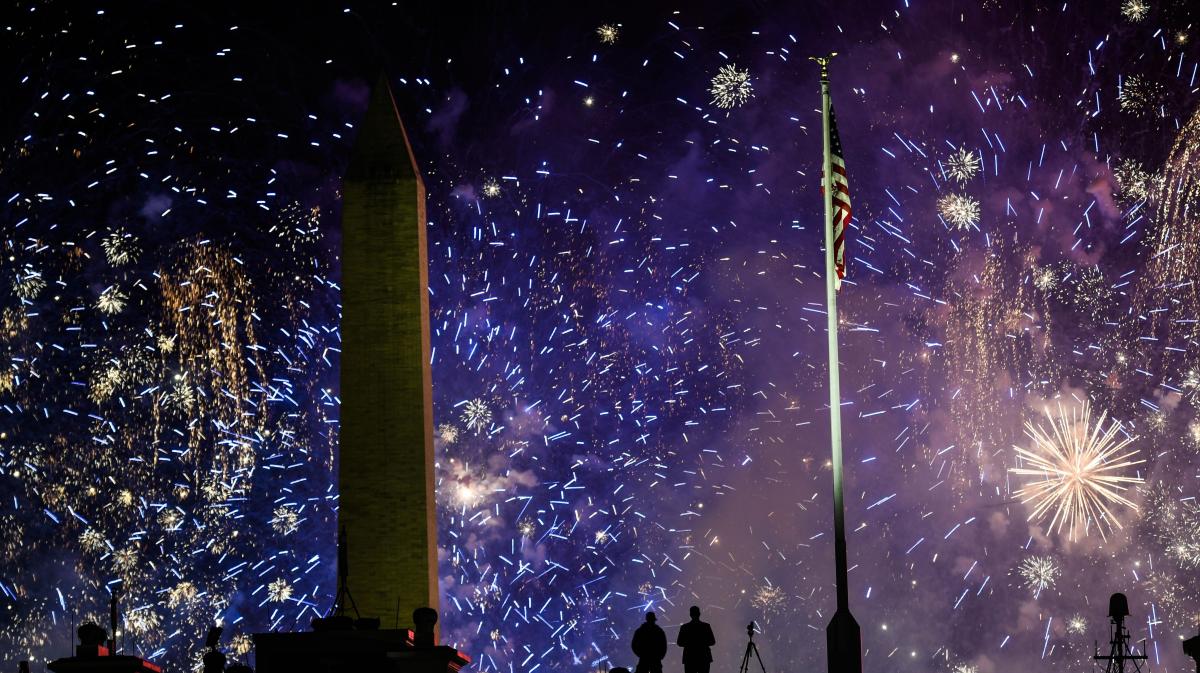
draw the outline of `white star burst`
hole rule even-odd
[[[1139,484],[1143,479],[1123,475],[1124,468],[1143,463],[1136,449],[1127,449],[1134,439],[1123,434],[1121,424],[1114,421],[1104,428],[1107,413],[1102,413],[1093,426],[1090,405],[1086,403],[1080,408],[1072,408],[1068,414],[1059,403],[1056,415],[1045,409],[1048,426],[1026,422],[1025,433],[1034,442],[1031,448],[1013,447],[1024,467],[1011,468],[1010,473],[1038,478],[1015,492],[1022,503],[1033,505],[1028,521],[1041,520],[1052,513],[1047,530],[1060,534],[1065,526],[1072,542],[1080,529],[1086,535],[1093,521],[1102,538],[1106,539],[1105,526],[1123,528],[1110,506],[1121,505],[1137,511],[1136,505],[1122,494],[1129,484]]]

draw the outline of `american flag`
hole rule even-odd
[[[836,271],[835,288],[840,290],[841,280],[846,276],[845,251],[845,232],[851,217],[851,206],[847,172],[842,154],[842,149],[836,123],[836,117],[831,104],[830,109],[830,146],[833,190],[832,191],[832,204],[833,214],[832,219],[834,248],[834,262]]]

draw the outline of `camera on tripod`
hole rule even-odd
[[[743,659],[739,668],[739,673],[749,673],[749,669],[752,653],[759,664],[762,673],[767,673],[756,644],[753,639],[756,628],[755,622],[751,621],[747,626],[748,641]]]

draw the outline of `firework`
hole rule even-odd
[[[1051,514],[1048,530],[1061,533],[1065,527],[1071,540],[1075,540],[1080,532],[1087,534],[1093,524],[1104,538],[1106,528],[1121,528],[1121,522],[1110,507],[1118,505],[1137,511],[1136,505],[1122,494],[1129,486],[1140,483],[1143,479],[1125,475],[1126,468],[1143,463],[1136,449],[1128,449],[1134,439],[1122,433],[1122,426],[1114,421],[1104,428],[1108,413],[1103,413],[1092,425],[1090,404],[1085,402],[1081,408],[1073,406],[1068,413],[1059,403],[1053,416],[1048,407],[1044,410],[1047,422],[1045,426],[1027,422],[1024,431],[1033,444],[1031,448],[1013,447],[1024,467],[1009,468],[1012,474],[1037,478],[1014,492],[1023,504],[1033,504],[1029,521],[1041,520]]]
[[[615,44],[619,37],[619,30],[617,26],[610,24],[602,24],[596,29],[596,33],[601,43],[610,45]]]
[[[1141,75],[1133,75],[1123,80],[1118,90],[1118,100],[1122,110],[1137,116],[1144,116],[1157,112],[1162,100],[1164,90],[1162,86]]]
[[[1187,425],[1184,438],[1187,447],[1196,453],[1200,453],[1200,418],[1193,418]]]
[[[85,551],[94,552],[100,552],[107,549],[107,541],[103,535],[98,531],[89,527],[84,530],[79,539],[80,545]]]
[[[949,193],[939,198],[937,205],[939,213],[944,220],[960,229],[978,228],[980,213],[980,203],[975,199],[965,194]]]
[[[524,538],[532,538],[537,530],[535,521],[527,517],[518,523],[518,530]]]
[[[178,583],[168,591],[167,598],[167,607],[174,609],[189,604],[197,598],[199,591],[193,582],[184,580]]]
[[[1130,159],[1124,159],[1114,168],[1113,173],[1117,188],[1117,195],[1125,204],[1130,205],[1147,199],[1153,188],[1153,179],[1138,162]]]
[[[30,269],[24,269],[18,275],[13,284],[13,289],[15,294],[22,299],[28,300],[37,297],[46,286],[46,282],[41,276],[41,274]]]
[[[271,524],[272,528],[278,533],[282,535],[289,535],[296,531],[299,526],[299,514],[292,505],[281,505],[275,509],[272,515]]]
[[[1124,17],[1132,22],[1139,22],[1146,18],[1150,9],[1149,4],[1142,0],[1124,0],[1121,6],[1121,12]]]
[[[484,401],[479,399],[474,399],[467,402],[462,413],[463,424],[469,429],[477,433],[486,429],[490,424],[492,420],[492,412]]]
[[[1142,520],[1150,536],[1180,569],[1189,571],[1200,568],[1200,506],[1192,499],[1183,499],[1161,484],[1143,489],[1145,496],[1145,510]]]
[[[285,580],[280,578],[270,582],[267,586],[267,599],[272,602],[285,602],[290,598],[293,592],[293,587]]]
[[[127,265],[135,261],[140,251],[137,239],[131,234],[122,229],[118,229],[111,232],[101,240],[101,247],[107,259],[112,266],[122,266]]]
[[[437,431],[437,435],[441,442],[447,446],[452,445],[457,441],[459,434],[458,428],[452,424],[445,423],[438,426]]]
[[[729,64],[721,67],[713,78],[709,90],[712,97],[712,103],[718,107],[727,109],[743,106],[753,95],[753,88],[748,70],[739,70],[735,64]]]
[[[1062,569],[1052,557],[1046,556],[1031,556],[1023,560],[1018,567],[1018,572],[1024,580],[1027,587],[1036,594],[1047,588],[1052,588]]]
[[[501,188],[498,182],[494,178],[489,178],[483,183],[482,193],[487,198],[493,198],[498,197],[501,193]]]
[[[127,612],[124,617],[124,627],[130,634],[137,635],[145,635],[157,630],[160,624],[160,619],[157,612],[148,606],[133,609]]]
[[[783,590],[777,585],[767,582],[756,589],[751,597],[750,602],[752,606],[761,611],[766,615],[778,612],[786,603],[787,597]]]
[[[1067,633],[1074,635],[1081,635],[1087,632],[1087,620],[1080,614],[1075,614],[1068,618],[1066,622],[1066,627]]]
[[[981,157],[977,153],[960,146],[955,152],[948,157],[945,163],[947,175],[962,185],[979,175],[982,165]]]
[[[114,286],[110,286],[102,291],[97,302],[97,307],[101,312],[109,315],[113,315],[120,312],[125,308],[128,298],[126,294]]]
[[[1052,290],[1057,284],[1059,279],[1053,268],[1048,266],[1044,266],[1036,269],[1033,275],[1033,281],[1036,288],[1044,292]]]

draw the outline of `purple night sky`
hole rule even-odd
[[[208,625],[223,622],[227,651],[246,659],[251,632],[303,628],[333,603],[335,563],[340,179],[373,81],[382,67],[391,82],[427,184],[443,634],[487,673],[600,670],[634,663],[627,640],[650,608],[671,636],[696,604],[716,631],[715,671],[737,666],[750,619],[771,672],[824,668],[824,630],[834,606],[818,76],[807,56],[836,51],[831,82],[855,209],[839,306],[851,606],[863,630],[864,670],[963,673],[1090,670],[1093,642],[1107,640],[1107,596],[1125,591],[1152,671],[1192,671],[1178,644],[1200,626],[1200,133],[1196,8],[1184,0],[1041,3],[1006,0],[890,0],[886,2],[599,4],[591,7],[358,3],[317,7],[19,2],[2,15],[0,186],[0,633],[8,669],[65,655],[74,623],[103,615],[110,590],[124,595],[126,647],[182,671],[194,664]],[[1056,445],[1053,424],[1116,449],[1088,469],[1111,483],[1074,530],[1036,513],[1025,472]]]

